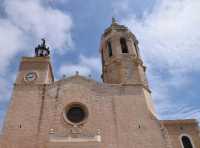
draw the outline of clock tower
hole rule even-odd
[[[49,84],[53,82],[54,80],[51,63],[50,62],[50,52],[48,47],[46,47],[45,41],[46,40],[42,39],[43,42],[35,48],[35,56],[33,57],[22,57],[22,59],[20,65],[19,72],[16,80],[16,84],[25,84],[29,83],[36,84]]]
[[[35,48],[35,56],[31,57],[22,57],[20,64],[19,71],[17,75],[16,81],[14,85],[12,96],[6,118],[5,123],[3,130],[4,134],[4,138],[3,139],[8,148],[23,147],[27,147],[24,145],[29,145],[29,148],[35,148],[35,141],[37,141],[37,137],[39,133],[40,129],[41,119],[43,115],[44,96],[46,88],[46,86],[51,84],[54,82],[54,78],[51,65],[49,48],[46,47],[45,41],[46,40],[42,39],[43,42]],[[15,136],[19,134],[21,136]]]

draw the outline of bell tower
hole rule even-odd
[[[135,84],[142,85],[146,87],[148,87],[148,86],[145,74],[145,69],[146,69],[141,58],[139,51],[138,45],[138,41],[133,33],[128,30],[128,28],[122,25],[118,24],[114,18],[113,17],[111,26],[106,29],[102,36],[100,49],[102,58],[102,76],[103,82],[107,83],[116,84]]]

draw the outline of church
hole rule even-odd
[[[4,123],[2,134],[0,141],[0,148],[200,148],[200,134],[197,120],[193,119],[173,120],[159,120],[154,109],[151,96],[151,92],[145,72],[146,68],[141,57],[136,36],[125,26],[119,24],[114,18],[111,25],[106,29],[102,35],[99,49],[102,61],[102,73],[101,77],[104,82],[98,82],[88,77],[81,76],[77,71],[73,76],[63,78],[59,80],[54,81],[53,67],[51,63],[50,50],[46,45],[45,40],[35,48],[35,56],[31,57],[22,57],[20,64],[19,71],[14,85],[11,99]]]

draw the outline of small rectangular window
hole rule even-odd
[[[104,60],[104,56],[103,49],[101,49],[101,55],[102,61],[102,65],[104,65],[105,61]]]
[[[123,38],[121,38],[120,41],[122,52],[123,53],[128,53],[128,48],[126,42],[127,41]]]
[[[112,46],[110,41],[108,41],[108,52],[110,58],[112,55]]]

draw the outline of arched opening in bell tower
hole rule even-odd
[[[122,48],[122,53],[128,53],[128,48],[126,43],[126,39],[124,38],[120,38],[121,50]]]
[[[111,41],[108,41],[107,45],[108,47],[108,52],[110,58],[112,55],[112,48]]]

